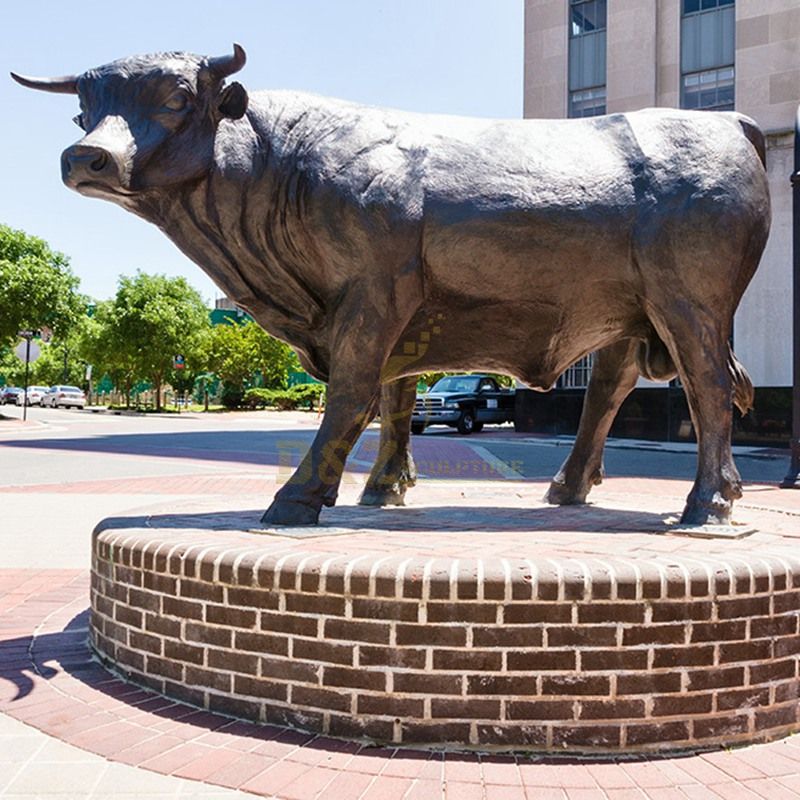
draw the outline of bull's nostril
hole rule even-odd
[[[93,171],[98,172],[102,171],[105,167],[107,163],[108,159],[107,154],[101,153],[95,160],[91,162],[90,166]]]

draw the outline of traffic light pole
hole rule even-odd
[[[30,358],[30,353],[31,335],[25,336],[26,342],[25,374],[24,384],[23,405],[23,421],[27,421],[28,395],[29,376]]]
[[[791,488],[800,489],[800,108],[799,106],[795,124],[794,155],[794,169],[791,179],[793,190],[793,330],[792,338],[793,344],[793,386],[791,452],[791,461],[789,471],[781,483],[781,488]]]

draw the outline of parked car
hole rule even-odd
[[[61,406],[66,407],[75,407],[82,409],[86,404],[86,398],[84,393],[79,387],[66,385],[56,385],[47,390],[41,402],[42,406],[57,408]]]
[[[27,390],[27,405],[31,406],[36,405],[42,405],[42,399],[48,391],[48,387],[42,386],[29,386]]]
[[[11,404],[21,406],[22,404],[22,396],[24,392],[23,388],[5,386],[0,392],[0,404]]]
[[[420,435],[429,425],[447,425],[455,428],[463,435],[480,432],[485,423],[502,423],[514,420],[515,389],[501,389],[493,377],[486,375],[454,375],[441,378],[428,392],[417,396],[411,424],[412,433]]]

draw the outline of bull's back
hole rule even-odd
[[[640,260],[645,263],[664,253],[663,265],[681,268],[681,261],[665,254],[695,252],[699,260],[714,263],[727,260],[715,282],[721,292],[748,280],[737,274],[736,250],[745,246],[748,237],[764,235],[769,223],[769,200],[757,126],[739,115],[656,109],[585,120],[531,120],[491,125],[473,143],[453,143],[430,154],[426,176],[424,253],[431,285],[436,292],[514,299],[545,291],[553,301],[564,295],[560,287],[569,286],[568,303],[576,285],[588,286],[599,280],[616,283],[617,290],[638,294],[643,290]],[[651,275],[658,281],[683,277],[652,268]]]
[[[573,297],[576,278],[591,282],[594,272],[621,282],[634,277],[628,265],[629,240],[636,215],[636,165],[630,128],[622,114],[590,120],[533,120],[495,124],[473,143],[450,142],[429,155],[426,176],[424,227],[424,258],[433,291],[458,295],[512,300],[544,295],[552,302]]]

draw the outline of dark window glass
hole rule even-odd
[[[695,13],[701,11],[706,11],[726,6],[734,5],[735,0],[683,0],[683,15]]]
[[[734,102],[735,98],[734,93],[734,86],[731,84],[730,86],[726,86],[718,88],[718,103],[731,109],[734,109]]]
[[[683,76],[683,98],[682,107],[688,109],[733,110],[735,97],[734,82],[734,71],[733,66],[719,69],[694,73]]]
[[[606,113],[606,89],[604,86],[591,89],[580,90],[570,93],[570,100],[569,117],[574,118],[590,117],[602,115]]]
[[[571,30],[570,35],[574,37],[606,29],[607,0],[579,0],[572,3],[571,18]]]

